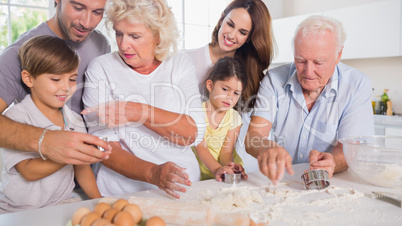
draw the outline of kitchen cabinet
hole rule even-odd
[[[402,51],[401,20],[402,0],[389,0],[332,10],[317,12],[316,13],[284,18],[273,20],[273,28],[279,51],[273,63],[283,63],[293,61],[292,41],[293,35],[297,25],[304,19],[311,15],[324,15],[331,16],[342,22],[347,34],[347,38],[345,42],[342,59],[351,59],[370,58],[387,57],[402,56]]]
[[[377,135],[402,136],[402,117],[400,116],[394,116],[378,115],[374,115],[375,127],[375,134]]]

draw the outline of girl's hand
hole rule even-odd
[[[223,166],[221,167],[216,170],[214,174],[215,175],[215,179],[218,181],[223,181],[224,177],[224,174],[234,174],[232,167],[233,166],[228,166],[232,163],[227,164],[229,165]]]
[[[225,173],[228,174],[241,173],[241,176],[243,180],[247,179],[248,177],[248,175],[246,174],[244,169],[241,164],[236,163],[232,162],[230,162],[225,166],[223,166],[219,168],[215,171],[215,177],[217,181],[221,181],[224,179],[224,175]]]
[[[248,175],[245,172],[245,170],[242,165],[237,163],[233,163],[233,171],[237,173],[240,172],[241,174],[242,179],[244,180],[248,179]],[[229,162],[228,166],[230,164]]]

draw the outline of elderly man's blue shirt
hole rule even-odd
[[[305,99],[299,82],[298,82],[295,65],[291,64],[281,66],[268,71],[261,84],[258,94],[253,116],[258,116],[266,119],[272,123],[271,138],[286,149],[293,158],[293,163],[297,163],[308,162],[309,152],[314,149],[323,152],[330,152],[337,143],[338,139],[343,137],[354,136],[370,135],[374,134],[374,120],[372,111],[371,98],[372,89],[370,80],[365,74],[353,68],[341,63],[338,63],[331,78],[321,93],[310,111],[307,108]]]

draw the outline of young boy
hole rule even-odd
[[[65,104],[75,91],[79,60],[77,53],[70,45],[63,40],[56,37],[46,36],[39,36],[26,41],[21,47],[18,53],[21,63],[22,70],[21,74],[22,80],[31,92],[19,103],[8,110],[4,115],[15,121],[44,128],[43,132],[39,140],[39,153],[35,153],[5,149],[1,150],[3,162],[2,182],[0,184],[0,211],[9,212],[43,207],[57,204],[73,198],[74,180],[74,174],[77,181],[89,198],[97,198],[101,197],[92,171],[89,165],[68,165],[57,163],[45,158],[40,151],[42,141],[46,138],[46,131],[51,130],[68,130],[86,133],[86,128],[81,116],[70,110]]]

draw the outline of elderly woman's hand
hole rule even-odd
[[[186,188],[178,184],[181,184],[191,186],[191,182],[188,175],[185,171],[185,169],[171,162],[167,162],[160,165],[156,165],[152,168],[151,173],[151,183],[159,187],[159,188],[175,198],[180,198],[180,195],[176,191],[182,192],[186,192]]]
[[[143,123],[147,119],[149,110],[148,105],[139,103],[124,101],[112,101],[105,103],[101,104],[85,109],[81,112],[83,115],[95,112],[100,120],[100,123],[105,125],[108,127],[114,127],[125,124],[131,122],[138,122]]]

